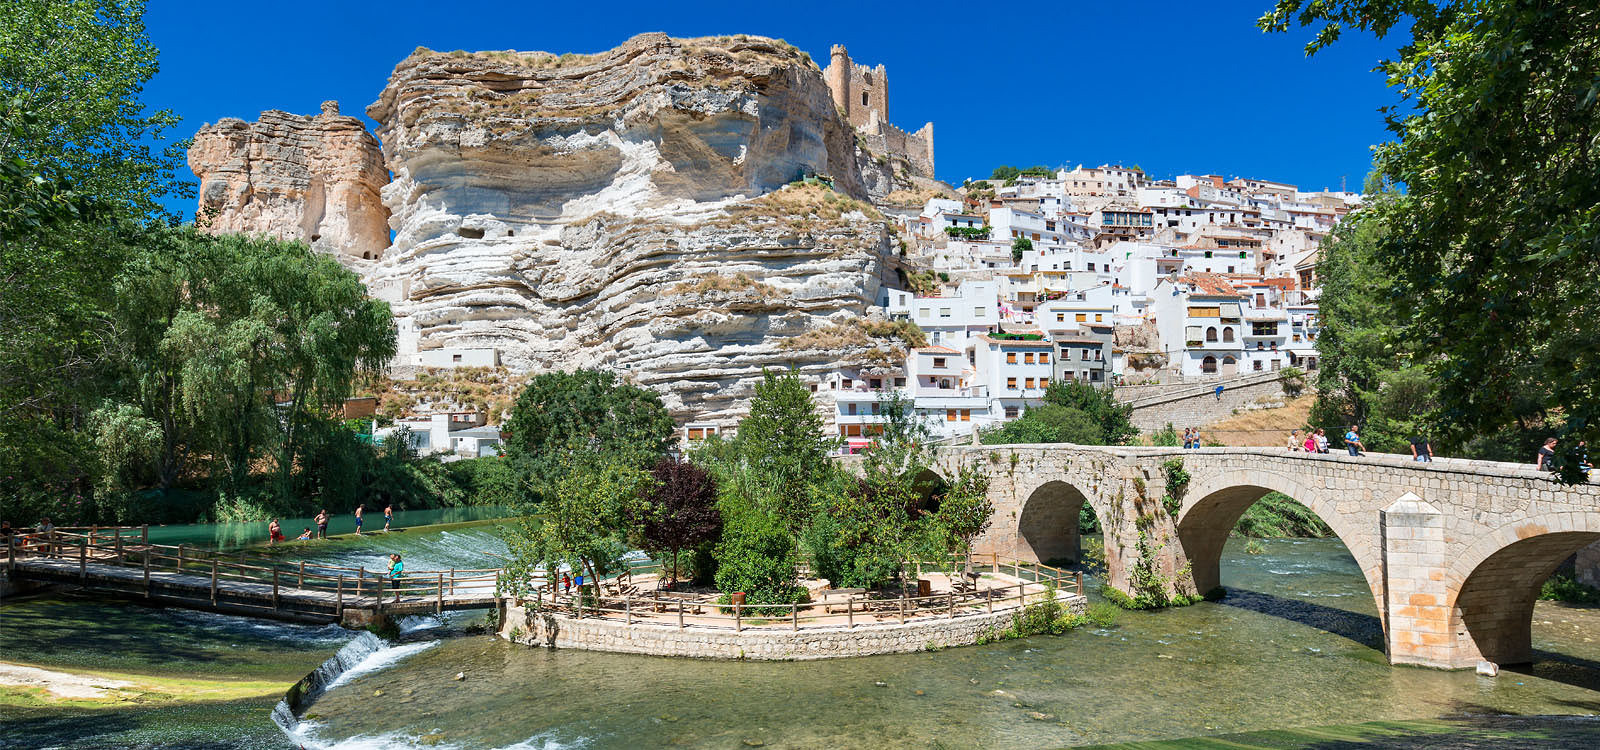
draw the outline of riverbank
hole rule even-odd
[[[1361,723],[1186,738],[1174,740],[1087,746],[1082,750],[1331,750],[1558,750],[1595,746],[1600,740],[1600,717],[1542,715],[1538,716],[1480,716],[1443,719]]]

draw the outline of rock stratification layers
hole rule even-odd
[[[648,33],[600,55],[558,57],[545,53],[416,53],[399,64],[378,101],[370,107],[394,177],[383,195],[395,218],[395,243],[368,279],[376,294],[391,301],[401,325],[401,348],[419,364],[474,360],[490,349],[512,370],[609,367],[662,392],[669,408],[682,420],[729,422],[742,413],[762,367],[832,368],[844,355],[839,351],[785,349],[782,341],[838,319],[859,317],[876,300],[888,229],[873,208],[817,186],[778,188],[805,177],[824,174],[844,193],[862,196],[852,131],[838,116],[820,71],[803,53],[778,41],[750,37],[679,40]]]
[[[369,114],[377,123],[390,182],[381,191],[395,237],[375,264],[357,264],[374,295],[390,302],[399,326],[400,366],[505,365],[517,372],[599,366],[658,389],[678,420],[728,424],[742,415],[763,368],[792,366],[817,373],[856,361],[877,343],[864,337],[812,336],[796,346],[796,336],[858,321],[877,298],[890,247],[888,223],[866,202],[853,131],[837,112],[820,69],[801,51],[776,40],[742,36],[679,40],[647,33],[596,56],[511,52],[416,52],[399,63]],[[224,228],[257,229],[248,206],[228,202],[234,182],[217,197]],[[238,124],[225,129],[247,144],[261,126]]]
[[[339,115],[337,103],[329,101],[318,116],[299,116],[276,110],[265,112],[253,123],[231,118],[200,128],[188,153],[189,166],[200,179],[198,224],[216,232],[262,233],[282,239],[302,241],[349,262],[377,259],[389,244],[388,213],[379,192],[389,179],[379,145],[358,118]]]

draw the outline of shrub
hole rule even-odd
[[[1564,573],[1558,573],[1550,578],[1542,585],[1539,599],[1544,600],[1583,604],[1600,604],[1600,590],[1586,585],[1577,581],[1572,577]]]

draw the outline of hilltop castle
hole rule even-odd
[[[874,68],[852,62],[844,45],[832,45],[831,60],[823,74],[835,104],[850,125],[854,127],[867,149],[877,155],[905,160],[912,175],[934,178],[934,157],[933,126],[931,121],[912,134],[891,124],[888,119],[888,85],[885,67],[881,64]]]

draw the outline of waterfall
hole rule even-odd
[[[436,640],[394,644],[384,640],[370,632],[360,630],[354,638],[312,672],[291,687],[273,709],[272,720],[293,741],[303,747],[311,748],[322,747],[312,737],[311,726],[299,719],[300,712],[325,692],[357,677],[384,669],[404,658],[437,645],[440,641]],[[435,617],[406,617],[398,624],[405,633],[435,627],[440,623]]]

